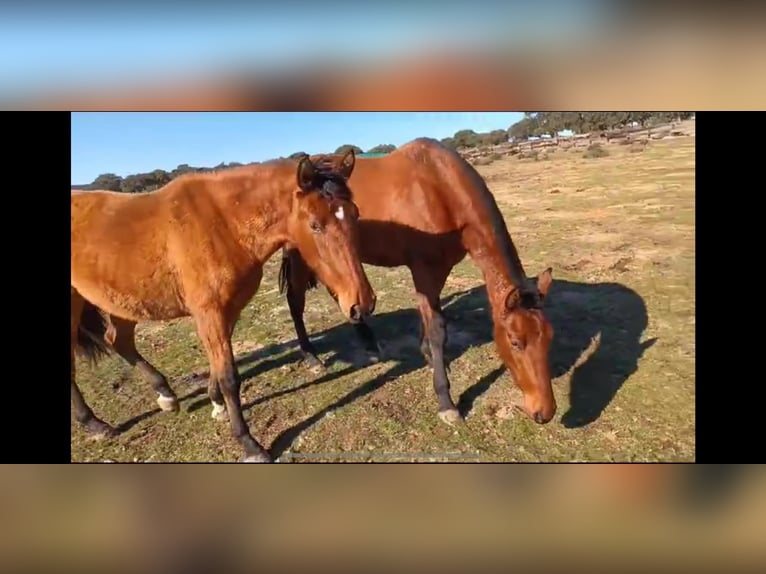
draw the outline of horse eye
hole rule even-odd
[[[522,343],[518,340],[512,340],[511,343],[512,348],[517,351],[521,351],[523,347]]]
[[[311,220],[310,225],[311,230],[315,233],[320,233],[322,232],[322,228],[321,224],[317,221],[312,221]]]

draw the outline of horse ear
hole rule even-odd
[[[349,148],[346,153],[342,158],[340,166],[339,171],[343,177],[347,180],[349,179],[352,173],[355,166],[355,153],[353,148]]]
[[[511,287],[508,293],[505,298],[505,308],[508,310],[512,310],[520,304],[521,300],[520,292],[516,287]]]
[[[553,281],[552,276],[552,269],[553,268],[549,267],[538,276],[537,281],[537,287],[540,294],[541,299],[545,299],[551,286]]]
[[[301,158],[298,164],[297,171],[297,180],[299,188],[305,192],[311,191],[315,176],[315,167],[307,155]]]

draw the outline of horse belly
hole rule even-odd
[[[134,321],[174,319],[189,314],[172,275],[156,269],[149,273],[124,265],[105,272],[102,267],[100,275],[83,272],[78,273],[72,268],[72,285],[90,302],[105,311],[121,318]]]
[[[369,226],[360,221],[359,231],[360,235],[360,259],[366,264],[384,267],[395,267],[420,262],[439,265],[446,264],[453,265],[465,256],[465,250],[460,240],[459,231],[440,233],[417,228],[413,225],[391,224],[382,225],[376,222]]]

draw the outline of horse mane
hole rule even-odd
[[[532,289],[528,283],[526,274],[516,248],[512,241],[504,218],[494,198],[485,181],[475,168],[456,151],[449,148],[437,140],[429,138],[420,138],[420,139],[439,146],[457,159],[464,173],[470,180],[477,195],[484,207],[494,236],[497,242],[502,259],[505,261],[511,281],[521,295],[521,304],[526,308],[535,308],[540,306],[540,298],[536,287]]]
[[[352,193],[345,178],[339,173],[331,159],[323,156],[313,162],[315,170],[315,174],[313,186],[322,198],[328,201],[338,200],[353,201]],[[308,154],[304,154],[295,161],[300,161],[305,157],[309,157]]]
[[[313,162],[315,169],[315,176],[311,186],[326,201],[338,200],[352,201],[352,194],[344,177],[338,172],[330,159],[323,157]],[[273,169],[283,167],[296,167],[298,162],[305,157],[309,157],[307,153],[297,158],[277,158],[258,163],[245,165],[221,168],[216,170],[197,172],[190,172],[179,175],[166,185],[176,182],[181,182],[191,180],[224,178],[240,174],[251,173],[260,169]]]

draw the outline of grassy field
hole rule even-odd
[[[469,258],[454,269],[442,295],[449,326],[452,396],[467,414],[465,423],[452,428],[439,421],[431,373],[418,351],[418,325],[411,280],[406,269],[366,268],[379,297],[372,325],[387,353],[384,362],[368,364],[353,332],[323,289],[308,293],[306,325],[329,368],[320,374],[301,365],[287,303],[277,292],[278,255],[269,262],[261,289],[243,312],[234,334],[246,418],[255,437],[283,461],[694,461],[695,448],[695,173],[695,137],[653,140],[642,152],[630,146],[606,145],[607,157],[584,159],[582,150],[558,151],[542,160],[506,158],[478,168],[499,203],[529,276],[552,265],[555,278],[547,309],[556,330],[552,358],[558,413],[551,423],[540,427],[509,407],[514,390],[495,353],[482,277]],[[159,412],[152,389],[118,357],[108,359],[95,368],[78,361],[78,382],[86,399],[99,416],[124,430],[115,440],[90,441],[72,418],[72,461],[236,461],[241,453],[226,424],[212,420],[205,387],[206,360],[189,319],[163,324],[145,324],[138,328],[138,349],[166,375],[181,400],[181,413]]]

